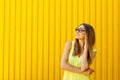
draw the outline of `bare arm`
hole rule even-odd
[[[63,55],[61,61],[61,68],[66,70],[74,72],[81,73],[81,72],[80,68],[74,67],[68,64],[67,64],[69,53],[72,45],[72,41],[71,43],[70,41],[66,43]]]
[[[83,56],[81,63],[81,70],[83,71],[88,69],[89,67],[87,59],[88,53],[89,44],[88,43],[88,38],[86,34],[85,37],[85,42],[83,54],[82,58]]]
[[[81,68],[80,68],[67,64],[69,53],[71,48],[72,42],[67,42],[65,46],[64,52],[61,60],[61,68],[69,71],[79,73],[90,74],[92,70],[90,69],[89,69],[85,72],[86,71],[81,71]]]

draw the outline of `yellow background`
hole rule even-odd
[[[62,80],[63,74],[63,70],[60,69],[60,62],[62,54],[63,54],[65,42],[69,40],[73,40],[74,38],[75,33],[74,32],[76,26],[84,22],[93,25],[96,35],[96,43],[95,45],[97,49],[97,54],[91,67],[95,69],[95,72],[90,76],[91,80],[120,80],[120,52],[119,48],[120,44],[120,31],[119,33],[120,27],[120,0],[0,0],[0,80],[56,80]]]

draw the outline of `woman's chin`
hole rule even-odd
[[[75,37],[75,39],[79,39],[83,40],[84,38],[79,37]]]

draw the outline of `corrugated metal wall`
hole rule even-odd
[[[75,35],[74,30],[77,25],[84,22],[93,25],[96,33],[96,40],[97,54],[91,67],[95,69],[95,72],[90,76],[91,80],[120,80],[120,68],[119,70],[120,64],[120,52],[119,48],[120,42],[119,43],[120,37],[120,31],[119,33],[120,27],[120,1],[118,0],[0,0],[0,80],[56,80],[62,80],[63,74],[63,70],[60,69],[60,63],[61,57],[63,53],[65,42],[69,40],[73,40]]]

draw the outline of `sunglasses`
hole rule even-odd
[[[75,31],[82,32],[86,32],[86,30],[82,29],[75,29]]]

